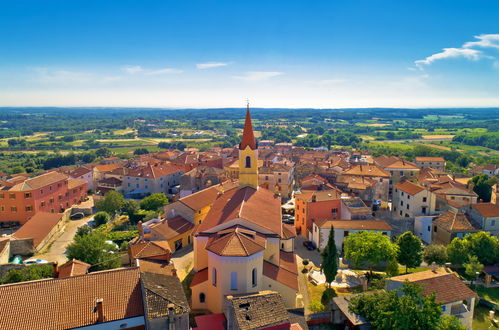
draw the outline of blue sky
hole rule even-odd
[[[0,0],[0,106],[112,106],[209,107],[242,106],[246,97],[256,107],[440,107],[499,106],[499,1],[399,1],[248,1],[125,1],[63,1],[14,1]]]

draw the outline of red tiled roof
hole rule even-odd
[[[396,188],[410,195],[414,195],[426,189],[424,187],[417,185],[409,181],[405,181],[403,182],[392,185]]]
[[[421,162],[445,162],[445,159],[442,157],[415,157],[415,160]]]
[[[91,266],[90,264],[74,259],[73,259],[60,266],[58,269],[58,278],[64,278],[73,276],[82,275],[86,274]]]
[[[69,173],[70,176],[74,178],[77,178],[89,173],[93,170],[84,166],[80,166],[73,171]]]
[[[128,170],[127,176],[133,177],[154,178],[158,178],[163,177],[177,173],[183,171],[183,169],[174,165],[170,164],[162,163],[151,165],[151,164]]]
[[[341,229],[364,230],[376,230],[391,231],[392,227],[384,220],[327,220],[317,225],[322,228],[330,228],[332,225],[336,229]]]
[[[142,241],[138,243],[130,246],[131,255],[133,259],[142,258],[146,258],[162,256],[166,255],[170,255],[171,251],[170,247],[167,241],[150,241],[146,242]]]
[[[254,150],[258,147],[256,147],[256,142],[253,131],[252,126],[249,108],[248,108],[246,112],[246,116],[242,139],[238,149],[242,150],[244,149],[248,146],[253,150]]]
[[[190,286],[191,287],[193,287],[208,280],[208,268],[205,268],[195,273],[191,281]]]
[[[451,211],[447,211],[447,212],[440,214],[434,222],[434,224],[448,231],[455,232],[471,232],[478,231],[471,223],[468,218],[464,213],[456,213]]]
[[[23,225],[19,230],[15,232],[12,236],[19,239],[33,238],[34,247],[36,248],[45,238],[50,232],[63,218],[63,214],[59,213],[37,212],[34,216]]]
[[[344,174],[349,175],[363,176],[382,177],[389,177],[390,173],[379,167],[375,165],[357,165],[345,171]]]
[[[194,228],[194,224],[190,222],[181,216],[179,215],[171,219],[163,220],[156,224],[150,226],[151,232],[154,232],[163,238],[163,239],[168,240],[172,239]]]
[[[237,227],[217,233],[216,236],[209,239],[206,245],[207,250],[221,256],[249,256],[262,251],[265,249],[265,240],[260,237],[253,231],[246,230],[239,227]]]
[[[17,184],[8,190],[15,191],[23,191],[39,189],[44,187],[64,180],[68,178],[68,176],[62,173],[53,171],[25,180],[24,182]]]
[[[220,193],[224,193],[230,190],[239,186],[238,181],[226,181],[220,184],[215,185],[192,194],[182,198],[179,201],[195,211],[197,211],[203,208],[212,204],[217,198]]]
[[[288,239],[293,238],[297,236],[296,232],[296,228],[292,225],[283,223],[282,228],[282,239]]]
[[[84,180],[78,179],[74,179],[70,178],[69,180],[68,178],[68,190],[69,190],[82,186],[86,185],[88,183]]]
[[[5,302],[0,310],[0,328],[6,330],[29,329],[64,329],[81,327],[96,324],[98,315],[94,310],[97,298],[103,298],[104,319],[107,322],[144,315],[140,279],[140,272],[138,268],[122,268],[120,269],[98,272],[59,279],[49,279],[17,283],[0,286],[0,295]]]
[[[281,267],[275,265],[267,261],[263,261],[263,275],[278,282],[291,288],[298,291],[299,290],[298,283],[298,274],[289,271]]]
[[[315,197],[315,201],[317,202],[335,200],[341,199],[341,193],[337,190],[324,190],[322,191],[305,191],[299,194],[296,194],[295,197],[296,199],[301,200],[307,202],[312,202],[314,195]]]
[[[208,231],[214,227],[237,218],[241,218],[266,229],[277,235],[281,236],[282,227],[281,222],[281,203],[280,198],[270,191],[262,188],[256,189],[247,185],[246,187],[231,190],[220,196],[213,204],[205,219],[198,228],[198,233]]]
[[[499,217],[499,205],[490,203],[476,203],[478,204],[473,204],[472,207],[478,211],[483,217]]]

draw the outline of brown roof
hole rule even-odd
[[[403,182],[392,185],[396,188],[410,195],[414,195],[426,189],[424,187],[417,185],[409,181],[405,181]]]
[[[394,162],[385,167],[385,168],[396,169],[415,169],[415,170],[419,169],[416,164],[413,163],[402,159]]]
[[[160,274],[144,272],[141,276],[145,301],[145,309],[147,319],[167,318],[169,314],[169,304],[173,304],[174,313],[178,315],[186,314],[187,315],[190,311],[189,303],[186,296],[180,281],[177,276],[167,276]]]
[[[285,269],[281,267],[275,265],[267,261],[263,261],[263,275],[280,283],[297,291],[299,290],[298,283],[298,274]]]
[[[167,241],[150,241],[146,242],[142,241],[138,243],[130,246],[131,255],[133,259],[142,258],[146,258],[162,256],[166,255],[170,255],[171,251],[170,247]]]
[[[23,191],[39,189],[51,184],[53,184],[68,178],[68,176],[62,173],[53,171],[35,177],[27,180],[12,187],[10,190],[15,191]]]
[[[74,179],[70,178],[69,180],[68,178],[68,190],[70,190],[87,184],[88,183],[84,180],[80,179]]]
[[[79,327],[96,324],[98,314],[94,310],[97,298],[103,298],[104,317],[106,322],[144,315],[140,282],[140,273],[138,268],[122,268],[120,269],[92,273],[84,275],[75,276],[59,279],[49,279],[17,283],[0,286],[0,295],[5,302],[0,310],[0,328],[7,330],[28,329],[65,329]]]
[[[476,204],[473,204],[472,207],[478,211],[483,217],[499,217],[499,205],[490,203],[480,203]]]
[[[471,223],[468,218],[464,213],[456,213],[452,211],[447,211],[447,212],[440,214],[434,222],[434,224],[448,231],[453,232],[451,231],[458,232],[469,232],[478,231]]]
[[[382,167],[387,167],[391,164],[399,160],[399,158],[394,156],[390,156],[382,155],[381,156],[375,157],[374,160],[376,164]]]
[[[50,232],[63,218],[63,214],[59,213],[37,212],[34,216],[23,225],[19,230],[15,232],[12,236],[19,239],[33,238],[34,247],[36,248],[45,238]]]
[[[204,282],[208,280],[208,268],[205,268],[195,273],[191,281],[190,286],[191,287],[193,287]]]
[[[244,124],[243,134],[241,142],[238,149],[242,150],[246,148],[248,146],[253,150],[254,150],[258,147],[256,147],[256,142],[253,131],[252,126],[249,108],[248,108],[246,112],[245,125]]]
[[[316,180],[320,181],[324,183],[327,183],[327,180],[321,176],[316,174],[312,174],[302,179],[302,183],[303,182],[310,180]]]
[[[331,226],[337,229],[341,229],[364,230],[376,230],[391,231],[392,227],[384,220],[328,220],[323,222],[319,227],[324,228],[331,228]]]
[[[75,178],[76,178],[80,177],[93,171],[91,170],[93,169],[88,168],[84,166],[80,166],[68,174],[72,177]]]
[[[421,162],[445,162],[445,159],[442,157],[415,157],[415,160]]]
[[[269,327],[283,329],[290,329],[290,316],[285,305],[282,297],[278,292],[270,291],[263,291],[256,293],[237,296],[226,296],[225,303],[232,312],[235,318],[234,321],[238,329],[245,330]],[[288,325],[285,327],[277,327],[280,325]]]
[[[73,259],[60,266],[58,269],[58,278],[64,278],[73,276],[82,275],[86,274],[91,266],[91,265],[81,261],[74,259]]]
[[[146,272],[165,275],[171,276],[175,276],[176,272],[175,268],[173,263],[160,260],[137,259],[136,262],[137,266],[139,267],[141,272]]]
[[[389,177],[390,173],[379,167],[375,165],[357,165],[345,171],[344,174],[349,175],[363,176],[382,177]]]
[[[322,191],[306,191],[295,195],[295,199],[302,200],[306,202],[312,202],[314,195],[315,197],[316,202],[335,200],[337,200],[341,198],[341,194],[339,191],[335,190],[326,190]]]
[[[236,181],[226,181],[220,184],[215,185],[192,194],[182,198],[179,201],[195,211],[197,211],[203,208],[212,204],[217,198],[220,193],[224,193],[230,190],[239,186],[239,183]]]
[[[194,224],[190,222],[181,216],[179,215],[173,218],[162,221],[156,224],[150,226],[151,232],[154,232],[163,238],[163,239],[168,240],[172,239],[194,228]]]
[[[234,227],[217,233],[217,235],[209,239],[206,245],[207,250],[221,256],[249,256],[262,251],[265,249],[265,240],[256,234],[254,231],[246,230],[240,227]]]
[[[174,173],[178,173],[183,171],[183,169],[174,165],[165,163],[159,163],[151,165],[151,164],[128,170],[127,176],[133,177],[154,178],[158,178],[163,177],[174,174]]]
[[[94,168],[98,170],[100,172],[109,172],[114,170],[122,166],[120,164],[112,163],[110,164],[100,164],[95,166]]]
[[[454,274],[443,270],[439,270],[435,272],[431,270],[427,271],[394,277],[389,279],[394,281],[403,282],[408,281],[412,283],[416,283],[422,286],[424,295],[428,295],[432,293],[436,294],[436,301],[443,304],[459,301],[473,297],[477,297],[477,294],[474,292],[466,285]]]
[[[348,189],[358,189],[363,190],[373,186],[374,186],[377,182],[364,176],[350,175],[339,175],[338,174],[336,183],[342,183],[347,184]]]
[[[292,225],[283,223],[282,228],[282,239],[288,239],[293,238],[297,236],[296,232],[296,228]]]
[[[214,227],[237,218],[243,219],[266,229],[277,235],[281,236],[282,227],[281,222],[281,202],[280,198],[270,191],[262,188],[256,189],[250,186],[246,186],[238,189],[233,189],[219,196],[212,206],[206,217],[198,229],[198,233],[202,232],[209,231]]]

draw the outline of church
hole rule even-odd
[[[258,185],[258,149],[251,122],[250,112],[248,106],[242,138],[239,148],[239,185],[228,190],[221,190],[205,218],[194,230],[194,268],[195,273],[190,285],[192,292],[192,310],[209,311],[213,313],[219,313],[223,311],[224,297],[258,292],[265,290],[277,291],[282,295],[287,308],[298,308],[298,273],[294,245],[296,232],[293,226],[281,223],[281,199],[279,195]]]

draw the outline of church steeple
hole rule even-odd
[[[247,108],[245,122],[242,139],[238,149],[243,150],[248,146],[253,150],[257,148],[253,130],[252,125],[249,107],[249,103],[247,103]]]
[[[239,148],[239,182],[241,187],[246,186],[250,186],[254,188],[258,188],[258,151],[256,141],[253,130],[251,120],[249,108],[249,102],[247,106],[246,116],[242,139]]]

